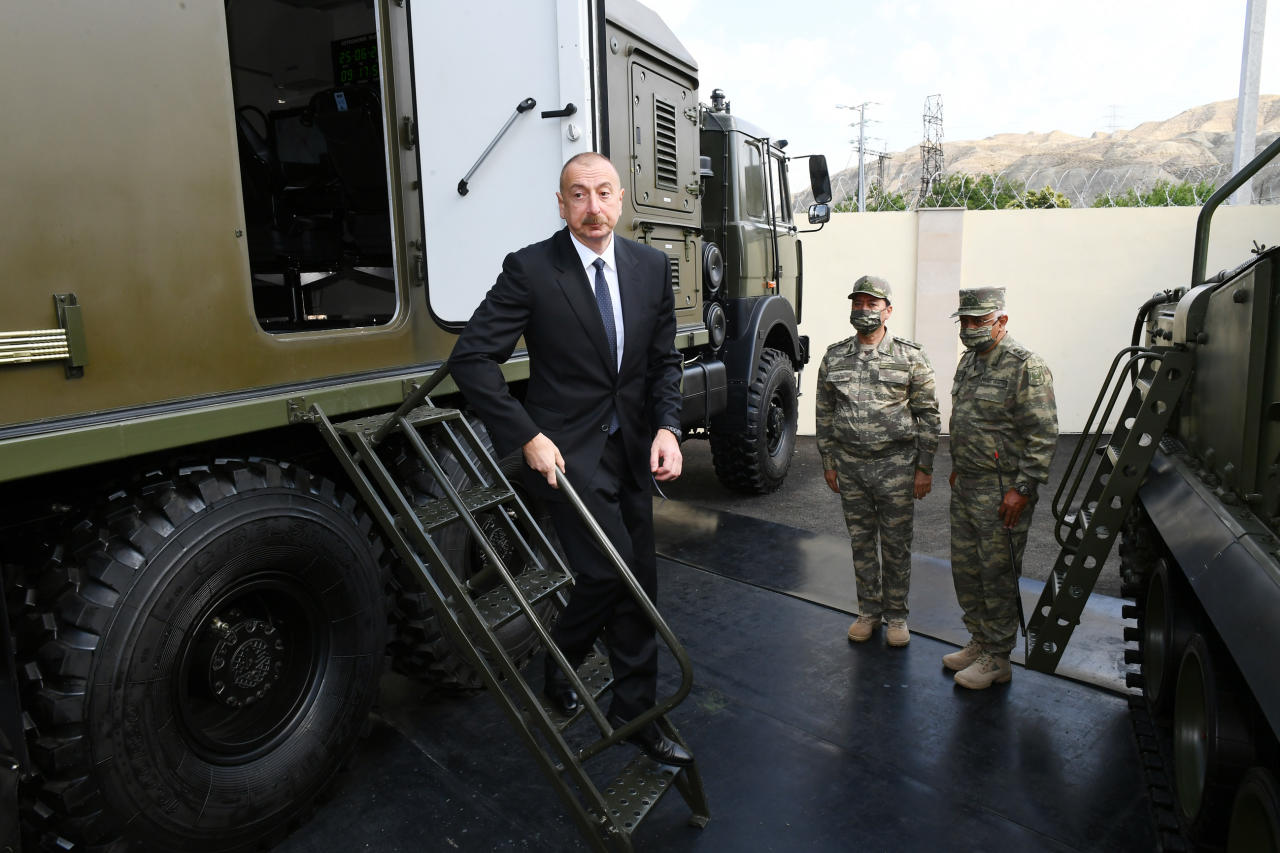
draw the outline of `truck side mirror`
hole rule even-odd
[[[832,200],[832,193],[828,169],[825,156],[816,154],[809,157],[809,166],[810,184],[815,202],[819,205],[826,205]],[[810,207],[811,215],[813,215],[813,208]],[[826,221],[825,217],[822,221]]]
[[[827,223],[830,219],[830,205],[827,203],[814,203],[808,209],[808,219],[810,224],[822,224]]]

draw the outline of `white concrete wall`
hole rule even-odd
[[[935,368],[946,430],[951,382],[961,349],[953,319],[958,289],[994,285],[1008,287],[1009,334],[1045,358],[1054,374],[1061,431],[1080,432],[1112,358],[1129,343],[1137,308],[1155,292],[1189,283],[1192,245],[1199,208],[1106,209],[837,214],[822,232],[804,236],[805,286],[801,332],[810,336],[813,357],[802,381],[800,432],[814,432],[814,393],[818,363],[829,345],[852,334],[848,321],[848,289],[859,275],[870,273],[888,278],[895,295],[890,331],[923,343]],[[1280,241],[1280,206],[1220,207],[1214,218],[1207,268],[1209,273],[1246,261],[1254,240],[1270,246]]]

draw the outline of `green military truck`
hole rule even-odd
[[[796,430],[797,375],[809,357],[798,329],[803,267],[783,147],[716,106],[699,106],[696,62],[657,16],[632,0],[556,0],[503,4],[423,4],[413,0],[144,0],[124,6],[71,0],[9,8],[0,36],[0,63],[10,84],[0,155],[4,249],[0,253],[0,530],[0,644],[0,840],[16,848],[19,813],[26,845],[51,849],[248,849],[267,844],[306,816],[365,726],[385,658],[400,672],[466,688],[479,684],[379,532],[377,508],[360,499],[307,412],[349,417],[392,410],[439,363],[495,276],[504,254],[560,228],[552,197],[559,165],[575,152],[598,149],[614,161],[628,191],[619,231],[669,254],[684,368],[685,432],[712,440],[718,473],[733,488],[765,492],[784,478]],[[485,557],[462,528],[442,534],[457,570],[478,576]],[[511,654],[527,659],[538,638],[516,618],[500,634]],[[818,200],[829,199],[824,161],[809,161]],[[517,390],[527,371],[521,354],[505,367]],[[446,382],[435,399],[462,405]]]

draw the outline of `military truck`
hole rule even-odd
[[[11,85],[0,163],[5,240],[0,262],[0,500],[3,504],[0,706],[0,840],[16,848],[18,801],[29,847],[241,850],[268,844],[307,815],[365,727],[386,656],[397,671],[464,689],[481,684],[380,532],[379,508],[362,498],[315,428],[313,411],[339,418],[392,410],[440,363],[510,252],[559,228],[553,198],[559,165],[577,151],[598,150],[615,162],[628,193],[619,231],[669,254],[684,369],[685,432],[712,440],[718,472],[733,488],[767,491],[784,478],[796,429],[797,376],[809,355],[798,329],[803,269],[783,144],[699,101],[697,62],[655,14],[631,0],[553,0],[500,4],[422,4],[413,0],[146,0],[123,7],[73,0],[12,7],[0,34],[0,62]],[[475,596],[484,593],[487,553],[461,524],[439,536]],[[513,619],[498,634],[510,655],[526,660],[539,642],[525,620]],[[819,200],[830,199],[824,160],[808,162]],[[520,352],[504,368],[518,394],[528,365]],[[447,381],[434,392],[439,404],[464,405]],[[461,459],[444,460],[450,478],[464,475]]]
[[[1128,684],[1142,692],[1134,701],[1135,727],[1150,785],[1162,850],[1280,851],[1280,681],[1276,663],[1280,645],[1280,249],[1254,244],[1253,256],[1235,268],[1207,276],[1205,268],[1212,216],[1219,205],[1280,151],[1278,140],[1210,197],[1199,214],[1189,283],[1154,295],[1138,311],[1131,344],[1116,357],[1054,505],[1062,551],[1026,629],[1031,642],[1028,666],[1053,671],[1113,541],[1119,536],[1123,593],[1135,600],[1123,613],[1136,624],[1125,628]],[[1117,419],[1111,415],[1125,387],[1131,389]],[[1079,485],[1089,481],[1083,499],[1076,500]]]

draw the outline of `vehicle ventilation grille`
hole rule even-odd
[[[680,270],[678,258],[669,256],[668,258],[671,272],[671,278],[673,290],[679,290],[680,284]]]
[[[676,108],[674,104],[655,98],[655,178],[656,186],[673,189],[678,189],[677,139],[676,132]]]

